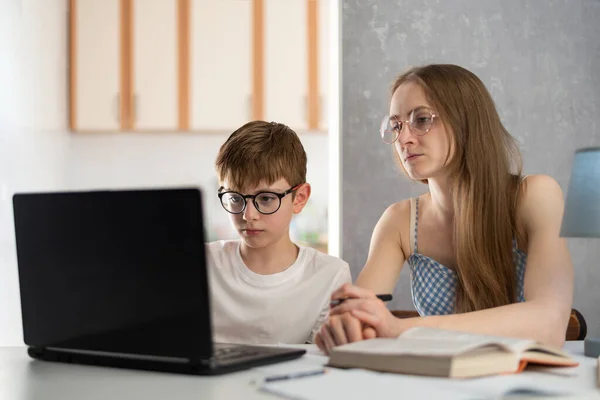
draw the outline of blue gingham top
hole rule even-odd
[[[454,310],[457,277],[455,272],[436,261],[418,252],[417,230],[418,226],[418,197],[411,200],[411,234],[413,245],[413,252],[408,259],[411,283],[411,292],[414,305],[420,316],[453,314]],[[527,254],[519,249],[515,240],[513,240],[513,260],[517,269],[518,291],[518,302],[524,302],[524,276],[527,259]]]

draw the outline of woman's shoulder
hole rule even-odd
[[[542,197],[549,196],[552,198],[560,197],[562,200],[563,192],[558,182],[552,176],[541,174],[530,174],[523,178],[519,187],[518,208],[529,205],[529,204],[538,200]]]
[[[410,253],[408,246],[409,242],[410,230],[411,206],[411,199],[406,199],[401,201],[391,204],[384,212],[380,218],[376,228],[376,236],[379,237],[394,240],[401,246],[403,252],[406,254]]]
[[[382,215],[381,220],[398,222],[404,220],[409,220],[411,211],[411,199],[405,199],[398,202],[396,202],[387,207],[387,208]]]
[[[564,206],[564,197],[562,189],[558,182],[553,177],[543,174],[527,175],[520,185],[516,211],[518,219],[522,220],[525,225],[529,225],[536,222],[540,219],[547,219],[561,213]]]

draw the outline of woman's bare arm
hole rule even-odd
[[[572,305],[573,293],[573,267],[565,239],[560,237],[560,231],[564,209],[563,194],[559,185],[553,178],[543,175],[535,175],[527,178],[526,190],[521,193],[516,217],[523,224],[528,240],[528,255],[524,283],[525,302],[474,312],[444,316],[434,316],[414,319],[408,322],[413,325],[421,325],[491,334],[530,338],[558,346],[562,346]]]
[[[527,189],[521,194],[517,212],[517,217],[525,230],[528,240],[528,257],[524,281],[525,302],[478,311],[460,314],[403,319],[395,318],[375,296],[371,288],[346,285],[335,292],[331,297],[338,298],[352,298],[331,310],[332,316],[344,315],[349,312],[363,323],[373,327],[378,336],[396,336],[412,326],[426,326],[477,333],[528,338],[559,347],[563,345],[572,304],[573,290],[573,268],[565,240],[559,236],[564,206],[562,191],[556,181],[548,176],[539,175],[528,178]],[[372,287],[381,290],[390,288],[379,281],[369,281]]]
[[[401,227],[409,225],[406,219],[410,212],[410,202],[407,200],[392,205],[386,209],[374,229],[371,240],[368,258],[365,265],[356,281],[356,285],[365,288],[369,289],[376,293],[392,293],[398,281],[405,259],[405,255],[402,249]]]

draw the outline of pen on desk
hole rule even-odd
[[[270,382],[286,380],[294,379],[312,376],[319,375],[326,373],[326,369],[319,369],[321,370],[299,372],[281,375],[271,376],[265,378],[265,382]]]
[[[390,294],[380,294],[376,295],[376,297],[385,302],[391,301],[392,299],[392,295]],[[338,305],[347,300],[347,298],[343,298],[341,299],[337,299],[331,300],[330,304],[330,308]]]

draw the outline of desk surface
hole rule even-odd
[[[168,399],[172,398],[201,400],[226,399],[276,399],[276,396],[258,390],[258,383],[266,376],[291,367],[323,364],[327,357],[316,355],[314,348],[309,348],[309,354],[298,360],[266,367],[214,377],[193,376],[57,363],[35,361],[29,358],[24,347],[0,347],[0,399],[23,400],[62,400],[77,399],[84,400],[107,399]],[[580,361],[580,367],[570,369],[567,377],[558,373],[552,378],[561,387],[577,389],[572,392],[587,393],[586,398],[600,398],[600,392],[596,391],[596,359],[583,357],[583,342],[570,342],[564,347]],[[537,380],[543,373],[532,371],[525,371],[518,379]],[[497,383],[499,379],[509,383],[516,379],[517,375],[482,379],[492,379]],[[335,398],[335,392],[326,397]],[[478,386],[485,382],[477,381]]]

